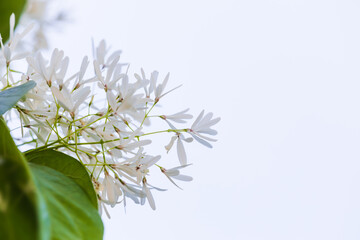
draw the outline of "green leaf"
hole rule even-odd
[[[91,202],[96,209],[98,208],[98,203],[96,194],[94,190],[92,182],[86,169],[79,161],[72,157],[60,152],[54,150],[46,149],[48,150],[30,152],[25,154],[28,161],[41,165],[49,167],[60,172],[75,181],[79,185],[89,198]]]
[[[4,121],[0,116],[0,239],[13,240],[43,240],[72,239],[76,240],[89,239],[100,240],[103,236],[103,225],[100,215],[87,194],[79,184],[62,173],[51,168],[34,163],[36,162],[29,163],[17,148]],[[48,152],[51,156],[55,156],[50,152]]]
[[[29,163],[30,168],[35,177],[35,182],[41,193],[47,205],[47,209],[50,216],[51,226],[51,239],[56,240],[68,239],[75,240],[91,239],[93,240],[102,239],[103,235],[103,226],[102,221],[98,212],[80,186],[73,180],[61,173],[51,168],[33,163]]]
[[[3,114],[14,106],[15,106],[18,101],[30,90],[36,86],[35,82],[31,80],[32,81],[27,82],[24,84],[14,87],[5,90],[1,92],[0,93],[0,115],[4,115]]]
[[[10,16],[13,12],[15,14],[16,22],[17,23],[23,11],[27,1],[25,0],[1,0],[0,3],[0,32],[4,43],[8,40],[9,36],[10,29],[9,22]]]
[[[0,223],[0,239],[15,240],[22,239],[26,240],[41,239],[45,239],[48,234],[45,227],[41,237],[39,230],[42,224],[46,223],[46,215],[41,213],[42,207],[43,205],[37,203],[38,197],[32,177],[25,158],[17,148],[3,119],[0,116]]]

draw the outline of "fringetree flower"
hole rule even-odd
[[[217,140],[203,135],[205,134],[212,135],[216,135],[217,131],[213,129],[211,129],[212,126],[219,122],[221,118],[220,117],[213,119],[213,113],[209,113],[204,116],[204,109],[199,115],[192,125],[190,129],[187,130],[195,140],[196,140],[200,143],[212,149],[212,145],[207,141],[211,141],[214,142]]]
[[[186,164],[188,165],[184,165],[176,167],[170,169],[166,169],[162,167],[160,167],[162,173],[176,186],[181,189],[183,189],[177,185],[173,180],[174,179],[176,179],[182,181],[191,181],[194,179],[190,176],[189,176],[181,174],[179,170],[186,167],[190,166],[192,164]]]
[[[171,128],[172,127],[174,126],[169,123],[169,120],[179,123],[186,123],[186,120],[184,119],[191,119],[193,117],[192,115],[187,113],[189,110],[189,108],[180,112],[170,115],[161,115],[160,117],[166,121],[167,121]]]
[[[8,42],[4,44],[0,35],[1,50],[2,56],[5,60],[6,61],[6,65],[10,65],[11,62],[17,60],[21,59],[25,57],[29,54],[28,52],[16,51],[19,43],[25,36],[27,34],[31,31],[33,25],[28,25],[24,30],[22,33],[14,33],[15,21],[15,16],[13,13],[10,17],[10,36]]]
[[[164,146],[168,153],[172,147],[173,146],[175,141],[177,140],[177,154],[181,165],[186,165],[187,163],[187,158],[184,146],[182,141],[188,142],[192,142],[194,140],[191,138],[185,138],[181,133],[177,132],[175,136],[172,137],[168,145]]]
[[[172,114],[164,113],[157,103],[161,100],[163,104],[167,104],[165,96],[179,87],[166,91],[169,79],[168,73],[162,82],[158,84],[159,72],[153,70],[148,77],[143,69],[132,77],[128,72],[128,64],[120,62],[121,51],[111,51],[104,40],[93,46],[93,58],[83,57],[79,70],[69,74],[70,59],[63,51],[56,49],[48,56],[37,51],[24,52],[19,46],[29,32],[30,27],[20,34],[14,32],[14,15],[10,21],[11,29],[9,42],[1,43],[0,72],[4,74],[0,82],[0,91],[33,80],[38,84],[12,109],[4,115],[5,120],[19,125],[11,132],[24,150],[50,148],[67,154],[79,160],[87,169],[96,191],[99,203],[99,211],[104,211],[109,216],[106,206],[113,207],[121,203],[126,206],[128,197],[137,204],[144,204],[146,200],[154,211],[156,207],[152,191],[163,189],[150,185],[152,169],[158,167],[172,183],[177,186],[174,180],[191,181],[192,177],[180,174],[180,170],[188,166],[191,158],[186,155],[184,142],[191,143],[193,139],[208,147],[212,147],[210,143],[216,140],[206,135],[214,136],[218,133],[212,128],[221,118],[214,118],[212,113],[205,114],[203,110],[189,128],[188,121],[193,118],[188,109]],[[176,141],[177,156],[181,166],[170,168],[162,168],[162,154],[170,151]],[[151,137],[155,134],[169,134],[170,142],[165,147],[166,151],[153,155],[148,153],[157,142]],[[157,120],[166,122],[170,128],[159,129],[152,127],[152,123]],[[15,60],[23,62],[15,67],[10,63]],[[176,125],[187,124],[185,128]]]

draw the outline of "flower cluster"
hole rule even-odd
[[[31,29],[27,28],[21,33],[14,33],[14,15],[10,18],[11,31],[10,38],[6,44],[1,42],[0,65],[0,91],[32,80],[38,85],[26,95],[25,100],[18,103],[5,117],[9,121],[19,120],[20,129],[11,133],[18,135],[19,144],[25,145],[29,149],[55,149],[75,157],[86,167],[93,182],[101,207],[107,214],[106,205],[114,206],[119,203],[126,205],[126,200],[130,199],[136,203],[144,204],[146,199],[153,210],[155,206],[152,190],[162,190],[149,183],[149,171],[156,168],[178,187],[175,181],[191,181],[192,177],[181,174],[181,170],[189,165],[183,142],[196,141],[208,147],[212,147],[210,142],[217,141],[210,137],[218,133],[212,128],[221,118],[214,118],[213,114],[202,111],[189,127],[180,128],[175,125],[188,123],[192,118],[187,109],[174,114],[154,114],[159,102],[163,102],[166,95],[176,89],[168,87],[169,73],[162,79],[156,70],[149,75],[143,70],[132,78],[128,74],[128,65],[120,62],[120,51],[111,52],[105,41],[101,41],[94,49],[93,60],[88,57],[83,58],[79,71],[72,75],[68,75],[69,59],[62,50],[54,49],[48,60],[39,50],[35,53],[22,52],[17,46]],[[165,147],[164,153],[169,151],[176,144],[179,165],[167,170],[160,165],[161,155],[149,155],[146,150],[152,143],[152,135],[164,133],[169,135],[169,143]],[[156,120],[166,122],[167,129],[151,131],[151,123]],[[21,70],[22,65],[26,70]]]

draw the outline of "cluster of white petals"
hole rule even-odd
[[[42,149],[49,148],[61,151],[76,158],[87,168],[97,194],[101,210],[107,212],[106,205],[114,206],[120,203],[126,204],[127,198],[142,205],[147,201],[152,209],[156,209],[152,191],[161,189],[151,185],[150,171],[156,169],[177,186],[176,181],[192,181],[191,177],[180,173],[182,169],[189,166],[185,149],[184,142],[190,143],[193,139],[210,148],[210,142],[217,141],[212,138],[217,132],[211,128],[221,118],[214,118],[212,113],[201,112],[194,122],[190,123],[192,115],[188,113],[189,109],[169,114],[154,114],[158,109],[158,102],[166,103],[163,98],[177,87],[169,89],[169,74],[162,78],[156,70],[147,77],[143,69],[133,77],[128,75],[128,66],[120,61],[120,51],[111,52],[105,41],[101,41],[94,49],[93,59],[84,56],[77,73],[68,74],[69,60],[61,50],[55,49],[49,57],[45,57],[40,51],[29,53],[16,48],[17,43],[23,40],[30,29],[26,28],[22,33],[14,33],[14,15],[10,19],[11,27],[10,39],[5,43],[1,42],[0,63],[1,76],[0,91],[32,80],[36,82],[36,87],[27,94],[25,100],[20,102],[4,116],[7,121],[19,120],[21,127],[19,131],[13,131],[19,142],[29,149]],[[151,147],[153,134],[162,134],[170,140],[163,152],[153,156],[146,153]],[[176,143],[179,165],[168,169],[161,166],[161,155],[171,150]],[[151,129],[151,123],[158,120],[164,122],[165,129]],[[188,127],[178,127],[179,124],[188,124]]]

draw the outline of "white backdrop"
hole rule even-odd
[[[111,210],[112,219],[105,221],[105,239],[169,239],[176,240],[180,239],[311,240],[360,240],[360,93],[360,2],[348,0],[259,0],[245,1],[237,0],[208,1],[92,0],[79,0],[68,3],[69,14],[73,21],[51,36],[53,45],[62,49],[69,55],[74,66],[78,66],[83,55],[90,53],[92,36],[97,42],[104,38],[115,49],[123,49],[124,61],[131,62],[131,71],[138,71],[142,66],[147,72],[158,70],[164,75],[171,71],[171,87],[184,83],[182,88],[167,97],[165,105],[174,108],[173,112],[190,107],[195,116],[204,108],[223,118],[217,126],[219,140],[211,150],[192,143],[187,149],[189,161],[195,164],[185,172],[195,177],[192,183],[180,183],[184,191],[179,190],[169,184],[159,182],[170,190],[154,194],[158,210],[152,211],[149,206],[128,205],[126,214],[121,206]]]

